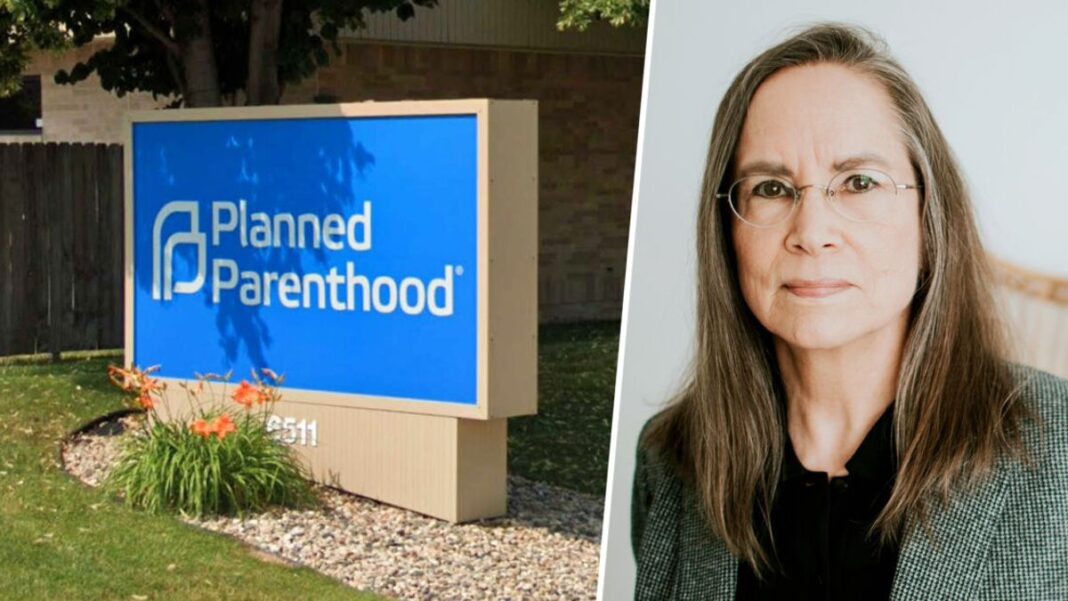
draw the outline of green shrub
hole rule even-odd
[[[122,495],[129,504],[152,512],[175,511],[194,516],[217,514],[234,515],[261,511],[271,506],[304,507],[314,505],[316,498],[307,473],[292,449],[267,430],[266,421],[270,406],[281,397],[276,389],[257,379],[255,387],[243,381],[231,396],[242,407],[235,422],[229,411],[212,406],[205,410],[202,401],[195,402],[196,418],[190,421],[159,419],[152,396],[162,396],[162,385],[146,375],[152,371],[122,370],[111,367],[112,381],[132,395],[129,402],[150,412],[144,427],[124,440],[119,459],[105,482],[107,489]],[[202,384],[186,390],[195,398],[205,389]]]
[[[121,493],[130,504],[153,512],[176,510],[188,515],[223,514],[227,515],[261,511],[270,506],[309,506],[315,499],[305,474],[289,448],[276,441],[258,420],[247,419],[238,425],[237,430],[221,440],[215,436],[203,437],[193,433],[185,424],[158,422],[151,426],[147,435],[136,435],[126,439],[120,460],[106,480],[110,490]]]

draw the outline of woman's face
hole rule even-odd
[[[908,307],[916,289],[920,260],[921,232],[919,210],[920,190],[898,190],[890,216],[877,222],[855,222],[836,213],[820,187],[804,188],[801,202],[784,222],[765,228],[752,227],[734,217],[731,229],[742,294],[754,315],[772,334],[796,349],[832,349],[907,323]],[[898,184],[917,184],[890,97],[879,83],[849,68],[829,63],[787,68],[768,78],[758,89],[750,105],[735,158],[735,177],[774,170],[795,187],[810,185],[825,186],[846,162],[858,158],[861,167],[887,172]]]

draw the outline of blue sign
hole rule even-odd
[[[133,364],[161,366],[159,376],[190,380],[198,373],[224,373],[232,369],[237,380],[265,367],[286,375],[285,388],[472,405],[477,404],[477,287],[478,151],[475,114],[398,117],[350,117],[141,122],[132,124],[133,298]]]

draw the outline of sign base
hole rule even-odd
[[[507,514],[507,418],[481,420],[283,401],[274,406],[269,427],[296,450],[316,481],[346,491],[454,523],[501,516]],[[166,407],[161,407],[159,413],[164,418],[189,415],[189,407],[178,391],[168,390]]]

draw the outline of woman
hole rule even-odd
[[[963,179],[947,144],[913,81],[868,32],[829,23],[813,27],[758,56],[735,78],[717,112],[708,154],[698,221],[699,276],[697,349],[689,381],[677,398],[642,429],[633,494],[632,540],[638,566],[636,599],[944,599],[1068,599],[1068,382],[1007,361],[984,256]]]

